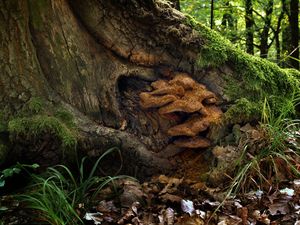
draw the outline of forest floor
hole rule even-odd
[[[203,183],[193,183],[193,181],[160,175],[147,182],[141,184],[134,180],[130,179],[117,180],[113,184],[102,190],[96,201],[88,207],[79,204],[77,208],[78,214],[82,217],[85,224],[100,224],[107,225],[111,224],[130,225],[197,225],[208,224],[229,225],[240,224],[244,225],[249,224],[287,224],[300,225],[300,181],[287,182],[280,187],[274,188],[267,192],[256,190],[246,193],[241,193],[234,196],[227,196],[227,194],[218,188],[209,188]],[[10,196],[2,196],[1,201],[1,218],[2,224],[8,225],[19,224],[45,224],[37,212],[25,209],[22,203]],[[117,189],[118,194],[114,195]]]

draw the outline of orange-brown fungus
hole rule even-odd
[[[212,123],[218,123],[223,112],[216,106],[217,98],[214,93],[210,92],[203,84],[199,84],[185,73],[180,73],[170,80],[159,80],[152,83],[151,85],[154,90],[151,92],[142,92],[140,95],[140,104],[144,109],[155,108],[159,108],[158,112],[162,115],[167,116],[175,113],[179,115],[183,113],[188,114],[188,118],[182,123],[168,129],[167,134],[172,137],[179,136],[184,136],[173,142],[179,147],[190,148],[206,148],[210,146],[210,141],[206,138],[199,136],[201,132],[206,131]]]
[[[210,141],[206,138],[198,137],[195,137],[191,138],[179,139],[175,141],[174,140],[174,144],[178,146],[178,147],[191,148],[206,148],[210,146],[211,145]]]

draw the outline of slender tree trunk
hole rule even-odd
[[[214,25],[214,0],[211,0],[211,4],[210,15],[210,28],[213,29]]]
[[[276,32],[275,37],[276,52],[276,59],[277,63],[279,63],[281,58],[281,50],[280,43],[279,34],[277,33]]]
[[[293,57],[292,61],[291,59],[292,67],[299,69],[299,26],[299,16],[298,18],[299,12],[299,0],[291,0],[290,3],[290,20],[291,40],[291,46],[292,52],[291,57]]]
[[[253,56],[254,52],[254,46],[253,42],[254,38],[253,33],[254,33],[253,29],[254,24],[253,13],[253,7],[252,0],[245,0],[245,15],[246,33],[246,49],[247,53],[252,54]]]
[[[282,29],[282,28],[281,24],[285,14],[284,9],[283,3],[284,4],[285,4],[285,0],[282,0],[282,8],[279,16],[277,22],[276,29],[273,29],[275,42],[276,50],[276,60],[279,65],[281,58],[281,48],[280,37],[280,33]]]
[[[269,32],[271,24],[271,20],[273,9],[273,0],[269,0],[267,6],[265,13],[266,11],[266,13],[263,30],[261,34],[260,41],[260,57],[263,58],[267,58],[268,56],[269,44],[268,46]]]
[[[292,56],[287,59],[285,63],[286,67],[290,67],[299,68],[299,61],[296,59],[299,59],[299,22],[298,18],[299,10],[299,0],[290,0],[288,4],[284,4],[284,1],[282,1],[283,8],[284,12],[288,15],[289,24],[290,25],[286,27],[284,32],[282,32],[283,42],[282,40],[283,50],[285,53],[285,55]]]

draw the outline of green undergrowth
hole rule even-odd
[[[99,176],[96,174],[103,158],[115,151],[121,151],[117,148],[111,148],[101,155],[93,165],[91,169],[87,171],[87,157],[83,158],[78,168],[78,171],[74,171],[63,165],[48,168],[45,174],[39,175],[31,174],[34,182],[29,188],[29,192],[26,193],[19,196],[21,200],[25,203],[28,208],[36,210],[39,214],[40,219],[48,224],[63,225],[84,224],[82,218],[86,211],[99,202],[99,192],[110,183],[117,179],[124,178],[130,178],[127,176]]]
[[[270,61],[254,56],[248,54],[237,48],[226,39],[216,32],[210,29],[198,22],[194,20],[191,16],[187,15],[186,23],[197,30],[204,43],[201,47],[197,63],[200,68],[220,67],[224,65],[230,66],[234,72],[226,77],[225,94],[231,99],[235,101],[231,106],[225,116],[228,121],[233,120],[239,117],[243,119],[257,117],[261,112],[264,99],[268,99],[271,107],[278,116],[293,97],[299,95],[300,91],[299,82],[300,72],[294,69],[283,69]]]
[[[290,119],[290,111],[299,105],[299,99],[293,97],[290,103],[279,115],[271,109],[269,103],[266,98],[262,104],[261,117],[261,124],[256,128],[254,136],[241,140],[238,147],[241,151],[241,155],[232,165],[234,168],[234,174],[231,174],[231,179],[226,189],[226,194],[223,200],[214,213],[220,209],[228,198],[238,195],[241,197],[250,191],[256,190],[265,193],[270,193],[275,192],[285,187],[288,181],[300,178],[300,172],[299,168],[300,162],[300,119]]]

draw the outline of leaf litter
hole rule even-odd
[[[225,201],[220,202],[221,190],[208,188],[202,183],[192,183],[188,180],[187,180],[162,175],[154,177],[149,181],[142,184],[125,180],[120,182],[124,192],[118,197],[112,200],[102,201],[93,209],[93,213],[102,213],[99,216],[102,220],[101,224],[107,225],[111,224],[128,225],[202,225],[206,224],[227,225],[259,225],[296,224],[300,225],[300,194],[299,181],[297,180],[287,184],[287,186],[267,193],[260,190],[250,192],[243,194],[228,197]],[[122,195],[131,196],[129,201],[120,200]],[[131,202],[130,206],[127,205]]]
[[[269,192],[258,190],[240,194],[233,196],[229,196],[225,201],[221,201],[220,196],[226,196],[219,188],[210,188],[202,183],[193,183],[189,180],[182,179],[161,175],[141,184],[135,180],[125,179],[116,182],[112,185],[104,189],[98,196],[99,200],[96,200],[84,215],[85,224],[96,224],[109,225],[113,224],[124,225],[202,225],[206,224],[211,225],[277,225],[285,224],[300,225],[300,195],[299,180],[287,183],[279,189]],[[0,202],[3,209],[2,213],[6,219],[4,224],[19,224],[12,221],[22,221],[22,224],[32,224],[33,222],[27,219],[21,204],[17,203],[9,197],[3,196]],[[108,198],[117,189],[119,194]],[[21,219],[16,209],[23,213]]]

